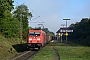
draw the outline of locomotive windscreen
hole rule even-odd
[[[30,32],[30,34],[28,35],[33,36],[40,36],[40,32]]]

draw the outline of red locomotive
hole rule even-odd
[[[28,38],[27,42],[28,48],[38,48],[39,49],[43,46],[49,41],[51,40],[50,36],[49,39],[46,37],[50,35],[47,35],[44,31],[40,30],[29,30],[28,34]]]

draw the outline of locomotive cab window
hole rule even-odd
[[[29,36],[30,34],[30,36],[34,36],[34,32],[30,32]]]
[[[33,36],[40,36],[40,32],[30,32],[30,34],[28,35]]]
[[[40,36],[40,32],[35,32],[35,36]]]

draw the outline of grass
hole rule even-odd
[[[0,35],[0,60],[7,60],[12,57],[16,55],[17,53],[18,55],[18,53],[14,47],[13,49],[13,45],[20,44],[20,42],[18,38],[17,39],[15,38],[9,39],[4,37]],[[11,47],[12,48],[12,52],[13,53],[9,52]]]
[[[84,46],[79,45],[71,43],[62,43],[58,42],[60,43],[50,43],[46,46],[35,56],[33,60],[54,60],[55,58],[55,53],[52,49],[51,46],[53,46],[57,51],[58,49],[58,52],[60,56],[60,60],[90,60],[90,47]],[[19,39],[11,38],[13,39],[8,39],[0,35],[0,60],[7,60],[12,57],[19,53],[20,52],[17,52],[19,48],[20,50],[18,51],[22,52],[20,51],[21,49],[17,46],[20,46],[20,42]],[[12,48],[12,52],[14,53],[10,53],[9,51],[11,47]],[[14,48],[13,46],[14,44]]]
[[[47,46],[45,47],[35,56],[33,60],[54,60],[53,57],[55,57],[55,53],[53,51],[50,46]]]
[[[54,46],[55,48],[56,49],[57,49],[60,56],[60,60],[90,60],[90,47],[82,46],[75,45],[71,45],[64,43],[58,43]],[[55,46],[58,44],[62,44],[59,46]]]
[[[45,47],[35,56],[33,60],[54,60],[55,58],[55,54],[53,50],[52,51],[51,46],[54,46],[55,49],[59,51],[58,52],[60,56],[60,60],[90,60],[90,47],[78,45],[76,44],[70,43],[66,44],[68,43],[50,43]]]

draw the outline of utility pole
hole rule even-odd
[[[19,39],[20,37],[20,43],[22,43],[22,36],[23,38],[22,34],[23,36],[22,31],[23,27],[22,24],[23,26],[22,21],[22,11],[21,14],[19,18],[20,18],[20,34]],[[19,3],[15,1],[18,5],[19,5]],[[13,0],[13,1],[14,1],[15,0]]]
[[[70,18],[65,18],[62,20],[66,20],[66,43],[67,41],[67,34],[68,36],[67,29],[67,20],[70,20]]]
[[[22,45],[22,36],[23,38],[22,33],[22,28],[23,30],[22,25],[23,25],[22,22],[22,16],[21,14],[20,21],[20,42]]]
[[[45,23],[43,22],[39,23],[41,24],[38,24],[41,29],[42,25],[44,27],[42,23]]]

